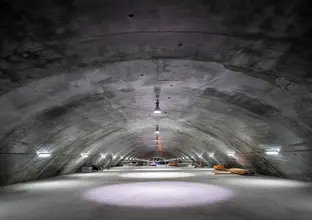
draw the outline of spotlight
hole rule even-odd
[[[88,154],[86,153],[81,153],[81,157],[86,158],[88,157]]]
[[[277,150],[273,150],[275,151],[267,151],[266,154],[269,155],[278,155],[279,153],[279,151]]]
[[[102,154],[101,152],[100,156],[101,154],[101,158],[105,158],[106,156],[106,154]]]
[[[159,131],[159,127],[157,126],[156,125],[156,129],[155,133],[157,134],[161,133]]]
[[[117,157],[117,155],[113,156],[113,159],[116,159]]]
[[[154,113],[159,114],[161,113],[161,110],[159,106],[159,102],[158,98],[156,102],[156,106],[154,112]]]
[[[230,153],[226,154],[229,156],[234,156],[234,152]]]
[[[210,153],[209,156],[210,157],[214,157],[214,153]]]
[[[37,152],[38,157],[44,158],[52,156],[51,155],[51,153],[41,153]]]

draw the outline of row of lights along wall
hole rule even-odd
[[[157,94],[156,99],[156,106],[154,110],[154,113],[157,114],[156,117],[156,122],[157,120],[155,133],[156,135],[156,155],[159,156],[159,132],[160,134],[159,125],[159,116],[162,112],[160,108],[159,100],[159,96]],[[47,152],[41,153],[42,152],[37,152],[37,156],[41,158],[46,158],[51,156],[51,153],[45,153]],[[265,152],[268,155],[277,155],[279,154],[279,150],[270,150]],[[81,153],[81,157],[83,158],[87,158],[89,155],[85,153]],[[229,156],[234,156],[234,152],[226,154]],[[210,157],[214,157],[214,153],[210,153],[209,156]],[[101,154],[101,158],[105,158],[106,155]],[[113,159],[116,159],[117,155],[113,156]],[[186,157],[182,157],[182,159],[187,159]],[[127,158],[125,159],[129,159],[131,158]],[[124,158],[122,157],[121,157],[122,159]],[[200,155],[199,157],[201,157]],[[133,159],[132,157],[131,159]]]
[[[41,158],[47,158],[51,156],[52,155],[51,153],[47,153],[37,152],[37,156]],[[268,155],[279,155],[280,150],[269,150],[265,152]],[[84,158],[86,158],[90,156],[86,153],[81,153],[81,157]],[[157,143],[156,146],[156,150],[158,150],[158,135],[156,135],[156,139]],[[229,153],[226,154],[229,156],[233,156],[236,154],[233,152]],[[133,160],[138,158],[133,158],[127,157],[124,159],[129,160]],[[214,157],[214,153],[208,153],[209,157]],[[102,159],[106,157],[106,154],[100,154]],[[181,157],[181,159],[187,159],[190,157]],[[115,159],[117,158],[116,154],[114,157],[113,155],[113,159]],[[199,158],[202,158],[202,155],[198,155]],[[125,158],[121,156],[120,156],[121,159]],[[176,160],[175,159],[171,159],[174,160]],[[179,158],[175,158],[177,159]],[[157,152],[158,154],[158,151]]]
[[[270,155],[279,155],[280,151],[279,149],[277,150],[267,150],[265,153],[265,154]],[[195,159],[195,157],[194,156],[190,157],[185,156],[185,157],[176,158],[179,159]],[[228,151],[227,156],[232,157],[236,156],[235,155],[235,152],[229,152]],[[208,155],[209,157],[214,158],[214,153],[208,153]],[[200,158],[203,158],[202,155],[196,155]]]
[[[159,127],[159,119],[158,115],[162,113],[159,104],[159,97],[157,94],[156,99],[157,97],[156,106],[153,113],[158,114],[156,117],[157,122],[155,134],[156,134],[156,153],[158,157],[159,155],[159,132],[160,134]],[[37,152],[37,156],[41,158],[47,158],[51,156],[52,155],[51,153],[41,152]],[[83,158],[87,158],[90,156],[86,153],[81,153],[81,157]],[[101,154],[101,158],[105,158],[105,155]],[[126,159],[130,160],[128,159],[132,160],[134,158],[126,158]],[[116,159],[117,156],[113,156],[113,159]],[[123,159],[123,157],[120,158]]]
[[[37,156],[40,158],[47,158],[52,156],[52,154],[51,153],[43,152],[37,152]],[[81,153],[80,156],[82,158],[88,158],[89,156],[89,154],[87,153]],[[101,153],[100,155],[102,160],[104,158],[108,155],[104,154]],[[125,159],[129,160],[133,160],[136,158],[128,157],[126,158]],[[116,159],[118,156],[116,155],[112,156],[113,159]],[[119,156],[120,157],[118,158],[123,159],[125,158],[123,156]]]
[[[156,117],[156,122],[157,120],[155,133],[156,135],[156,155],[159,156],[159,132],[160,134],[159,125],[159,116],[162,112],[160,108],[159,100],[159,96],[157,94],[156,99],[156,106],[154,110],[154,113],[157,114]],[[277,155],[279,154],[279,150],[270,150],[265,152],[268,155]],[[231,157],[234,157],[235,152],[230,152],[226,154]],[[214,157],[214,153],[209,153],[209,157]],[[186,159],[186,157],[181,157],[184,159]],[[200,155],[199,157],[201,157]]]

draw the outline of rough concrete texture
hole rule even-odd
[[[254,177],[211,175],[210,170],[205,169],[201,170],[196,169],[168,170],[155,171],[145,170],[113,170],[109,172],[86,174],[73,174],[41,181],[20,184],[0,189],[0,220],[22,220],[26,219],[39,220],[43,219],[56,220],[60,219],[77,220],[96,220],[105,219],[116,220],[123,219],[132,220],[155,219],[208,220],[217,220],[230,219],[237,220],[248,219],[261,220],[265,219],[276,220],[311,220],[312,209],[311,202],[311,184],[301,182],[270,177]],[[138,174],[141,178],[125,178],[122,174],[129,173]],[[157,173],[166,173],[168,178],[157,177]],[[192,177],[182,177],[182,174],[192,174]],[[181,177],[176,176],[172,174],[181,174]]]
[[[208,156],[208,152],[215,152],[216,160],[230,164],[226,152],[235,151],[237,162],[246,167],[250,167],[261,173],[308,181],[312,180],[312,155],[311,150],[312,118],[311,72],[312,64],[311,21],[312,11],[308,1],[259,1],[211,0],[207,1],[181,0],[158,1],[98,0],[58,0],[34,1],[9,0],[1,1],[0,10],[0,125],[0,185],[42,178],[75,171],[84,163],[105,163],[111,159],[114,165],[122,159],[118,156],[148,158],[155,153],[155,116],[152,112],[155,106],[156,94],[160,95],[160,106],[163,112],[160,118],[162,156],[166,158],[203,155],[203,160],[214,163]],[[36,151],[49,151],[53,157],[41,159],[36,156]],[[263,152],[272,148],[280,148],[279,156],[268,156]],[[79,156],[83,151],[91,154],[87,161]],[[106,159],[100,160],[100,153],[108,154]]]

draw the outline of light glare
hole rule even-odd
[[[221,187],[205,184],[172,181],[168,182],[160,181],[155,182],[145,182],[122,184],[113,185],[96,188],[86,192],[85,194],[85,198],[92,201],[119,206],[136,207],[161,208],[197,206],[201,204],[211,204],[223,201],[233,196],[233,192],[227,189]]]
[[[118,175],[121,177],[128,178],[132,178],[149,179],[160,179],[177,178],[181,178],[194,176],[196,175],[191,173],[177,172],[138,172],[134,173],[129,173]]]
[[[37,153],[38,157],[42,158],[46,158],[51,156],[51,153]]]
[[[278,155],[280,153],[277,151],[267,151],[266,154],[269,155]]]

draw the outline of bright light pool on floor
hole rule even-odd
[[[182,170],[178,168],[142,168],[140,169],[133,169],[131,170],[138,171],[173,171]]]
[[[96,188],[88,191],[84,195],[86,199],[100,203],[109,204],[119,206],[137,207],[162,208],[185,207],[207,204],[219,202],[230,198],[234,195],[232,191],[221,187],[205,184],[182,182],[178,182],[174,181],[170,182],[160,181],[162,182],[145,182],[113,185]]]
[[[87,182],[80,181],[74,180],[47,180],[43,181],[33,182],[18,184],[7,187],[13,190],[18,190],[16,191],[25,190],[30,192],[49,191],[53,190],[55,191],[72,189],[84,187],[88,186],[90,184]]]
[[[128,178],[132,178],[149,179],[159,179],[178,178],[183,178],[188,177],[195,176],[195,174],[182,172],[136,172],[132,173],[127,173],[119,175],[121,177]]]
[[[307,183],[302,182],[293,180],[273,178],[247,178],[243,179],[239,178],[227,178],[226,183],[231,185],[234,186],[248,187],[257,188],[265,188],[269,189],[278,188],[280,189],[285,188],[292,188],[303,187],[307,185]]]

